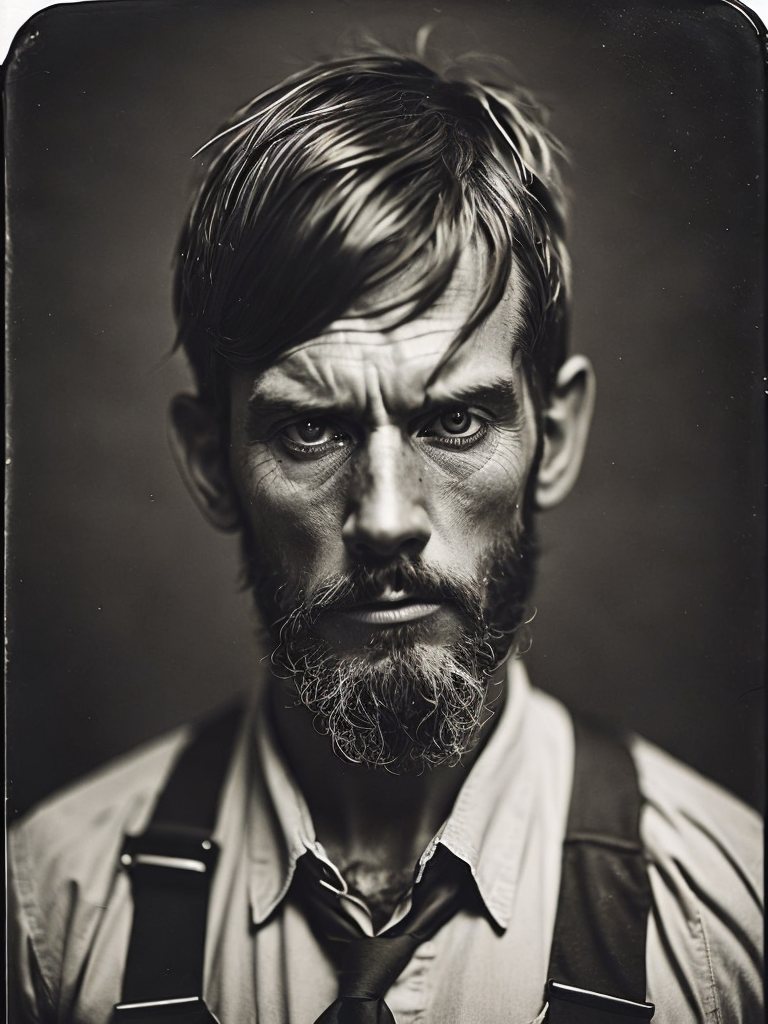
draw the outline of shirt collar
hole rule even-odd
[[[533,807],[535,766],[526,754],[524,723],[529,702],[529,683],[522,662],[512,661],[509,666],[507,696],[494,729],[460,790],[448,819],[422,855],[419,875],[439,843],[468,865],[487,910],[501,928],[508,927]],[[289,889],[298,858],[309,850],[327,863],[327,858],[316,836],[309,810],[276,742],[264,697],[265,679],[252,707],[251,748],[247,766],[246,821],[246,845],[251,865],[250,892],[253,921],[258,926],[275,910]]]
[[[530,685],[522,661],[509,662],[507,677],[507,696],[496,726],[459,792],[449,817],[433,843],[439,842],[469,866],[486,908],[501,928],[508,926],[533,812],[535,764],[527,749],[525,724],[530,697]],[[429,847],[422,860],[430,854]]]
[[[265,693],[268,679],[261,681],[252,714],[251,744],[246,816],[246,844],[251,865],[250,896],[254,924],[261,924],[271,914],[287,893],[292,880],[297,860],[309,849],[316,853],[319,847],[309,809],[285,761],[274,733]]]

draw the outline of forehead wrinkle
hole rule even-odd
[[[303,359],[299,365],[270,367],[254,381],[248,399],[248,404],[255,407],[261,405],[308,406],[337,403],[339,391],[336,375],[336,361]]]
[[[254,380],[248,401],[272,401],[290,395],[303,400],[325,398],[329,400],[349,389],[360,390],[363,381],[372,386],[371,371],[383,379],[388,373],[397,384],[404,384],[402,367],[414,367],[414,376],[426,380],[449,345],[453,334],[447,330],[437,332],[432,325],[426,324],[420,329],[386,334],[372,333],[361,336],[357,331],[337,331],[330,337],[323,335],[289,352]],[[434,344],[412,345],[425,339],[432,339]],[[354,371],[349,376],[344,370]]]
[[[503,397],[503,393],[514,402],[520,399],[517,376],[522,360],[523,350],[518,339],[522,320],[517,309],[513,308],[503,311],[495,310],[470,338],[465,341],[451,357],[439,367],[425,390],[425,402],[438,403],[476,393],[494,391]],[[499,334],[508,341],[508,348],[505,356],[500,356],[494,343]],[[501,322],[496,324],[490,323],[497,315]]]
[[[441,302],[416,319],[391,328],[374,317],[345,317],[333,323],[320,335],[286,352],[254,381],[248,403],[292,404],[305,407],[370,410],[372,387],[380,396],[379,409],[402,405],[405,398],[411,407],[420,407],[435,399],[443,389],[468,391],[466,380],[451,384],[453,373],[466,374],[467,350],[479,346],[474,358],[483,361],[483,347],[501,334],[509,339],[509,366],[511,370],[520,355],[519,341],[525,325],[519,285],[519,274],[514,267],[510,286],[500,302],[443,366],[440,360],[449,349],[463,320],[456,307],[457,294],[465,290],[463,281],[453,288],[452,303],[447,292]],[[423,342],[432,341],[413,348],[413,342]],[[413,370],[408,376],[403,372],[406,367]]]

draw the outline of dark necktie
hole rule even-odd
[[[317,1018],[316,1024],[396,1024],[383,996],[403,970],[420,944],[430,939],[458,910],[462,902],[462,871],[448,851],[438,848],[425,869],[422,880],[414,886],[411,909],[403,919],[375,937],[367,937],[357,923],[342,910],[337,896],[320,883],[322,867],[310,854],[302,856],[297,864],[294,885],[312,927],[323,938],[341,945],[338,998]]]

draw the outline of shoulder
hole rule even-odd
[[[46,1004],[60,1007],[62,979],[69,963],[74,971],[86,952],[108,903],[114,902],[118,856],[125,832],[140,832],[148,820],[156,797],[190,731],[184,726],[116,760],[51,797],[10,827],[8,840],[9,898],[12,910],[11,931],[23,1000],[28,1006]]]
[[[736,1021],[753,1019],[761,1004],[763,892],[762,877],[762,818],[736,797],[645,740],[636,737],[630,742],[644,800],[641,829],[653,895],[653,913],[649,928],[649,983],[660,1006],[669,1001],[669,991],[674,988],[686,1002],[689,1013],[679,1012],[679,1020]]]
[[[717,850],[730,861],[734,855],[750,878],[762,878],[762,819],[759,814],[728,791],[641,737],[634,736],[631,741],[632,752],[637,768],[641,790],[647,804],[651,838],[656,839],[681,833],[691,839],[694,848],[700,852]]]
[[[645,802],[642,824],[643,837],[650,862],[669,870],[675,865],[686,873],[690,884],[706,892],[724,884],[762,907],[762,820],[759,814],[723,788],[643,739],[632,738],[632,751],[637,767],[640,786]],[[726,896],[723,890],[711,893],[711,899]]]
[[[40,886],[45,888],[58,875],[92,880],[94,867],[107,849],[120,841],[124,832],[142,828],[157,794],[189,732],[184,726],[113,761],[43,801],[10,829],[9,844],[13,865],[25,875],[34,872]],[[22,849],[25,859],[13,855]]]

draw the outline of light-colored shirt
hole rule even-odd
[[[557,701],[530,687],[520,661],[510,665],[509,696],[490,737],[463,784],[448,819],[424,852],[422,866],[440,843],[468,865],[483,906],[460,912],[419,949],[385,997],[399,1024],[530,1024],[541,1019],[560,879],[562,846],[572,782],[573,736],[569,714]],[[131,754],[45,803],[12,831],[9,848],[15,939],[24,1005],[33,1020],[106,1024],[119,997],[132,916],[129,878],[118,862],[124,834],[142,832],[174,758],[190,734],[183,728]],[[647,934],[648,999],[656,1003],[656,1024],[747,1024],[761,1020],[761,826],[759,817],[731,795],[637,737],[631,743],[645,801],[640,825],[654,901]],[[224,790],[215,837],[222,849],[212,889],[207,936],[204,996],[220,1024],[311,1024],[338,994],[335,970],[288,891],[296,862],[307,851],[327,862],[304,800],[278,750],[259,697],[243,725]],[[364,904],[349,895],[343,902],[362,926],[372,929]],[[342,876],[334,869],[340,891],[346,891]]]

